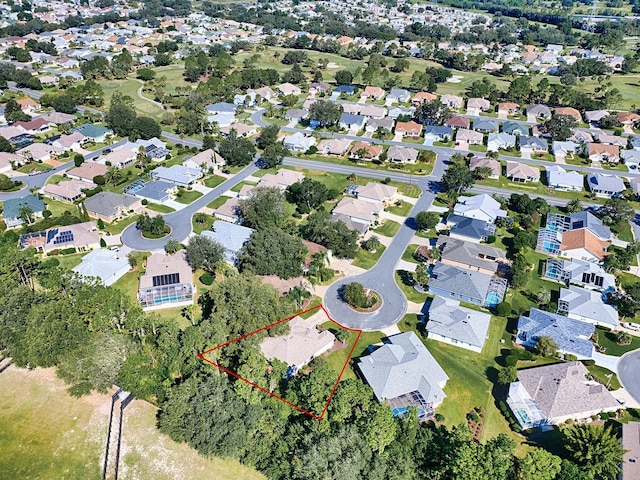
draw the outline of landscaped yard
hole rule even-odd
[[[203,195],[201,192],[194,190],[185,190],[180,195],[176,195],[175,200],[179,203],[186,204],[190,204],[199,198]]]
[[[175,211],[176,210],[172,207],[166,205],[153,203],[149,203],[145,206],[150,210],[152,210],[156,212],[163,213],[170,213]]]
[[[606,355],[621,356],[630,351],[640,348],[640,338],[635,336],[631,336],[631,343],[627,345],[618,345],[616,341],[616,333],[614,332],[608,331],[601,327],[597,327],[598,339],[598,344],[601,346],[606,348]]]
[[[362,248],[358,248],[355,258],[352,265],[366,269],[370,269],[375,265],[385,249],[385,247],[381,245],[375,252],[370,252]]]
[[[406,217],[414,206],[412,204],[405,201],[400,200],[395,204],[391,206],[386,207],[384,210],[392,214],[404,217]]]
[[[385,220],[381,226],[377,227],[373,230],[376,234],[388,237],[393,237],[397,233],[400,228],[400,224],[394,221],[390,220]]]
[[[399,270],[395,272],[395,279],[397,284],[404,294],[408,301],[415,303],[424,303],[429,296],[428,294],[424,294],[419,292],[414,289],[413,284],[410,280],[411,273],[403,270]]]
[[[410,244],[405,251],[402,256],[401,259],[405,261],[417,264],[421,263],[413,257],[413,255],[415,251],[419,246],[418,244]]]
[[[207,206],[208,208],[215,209],[221,206],[228,201],[230,197],[222,196],[221,196],[211,201]]]
[[[596,380],[606,386],[607,384],[613,390],[621,389],[621,385],[616,374],[606,368],[595,365],[591,366],[587,366],[586,368]]]
[[[222,183],[227,179],[225,178],[220,176],[214,175],[207,177],[204,181],[205,186],[209,188],[214,188]]]
[[[106,231],[113,235],[120,234],[127,227],[133,223],[135,223],[139,215],[133,215],[117,222],[109,224],[105,224],[105,231]]]
[[[489,379],[489,375],[493,376],[499,367],[495,360],[500,354],[501,345],[500,340],[506,327],[506,318],[492,317],[484,348],[481,354],[464,349],[425,338],[417,331],[415,316],[407,316],[398,326],[403,331],[414,330],[449,377],[447,384],[444,390],[447,396],[437,411],[445,416],[445,425],[450,426],[466,423],[466,414],[475,407],[486,407],[486,418],[482,434],[482,440],[486,440],[496,436],[501,433],[505,433],[519,444],[523,442],[523,437],[511,431],[507,421],[498,410],[493,393],[493,384]]]
[[[197,214],[192,217],[192,221],[193,231],[195,234],[199,234],[203,231],[210,230],[215,220],[216,219],[212,216],[204,214]],[[198,218],[202,218],[206,221],[203,223],[196,221]]]

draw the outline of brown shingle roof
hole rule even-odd
[[[606,250],[610,243],[599,239],[587,229],[585,228],[575,230],[567,231],[562,234],[562,240],[560,248],[561,251],[573,250],[576,249],[583,248],[593,255],[601,260],[603,260],[607,254]]]

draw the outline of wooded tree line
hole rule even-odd
[[[71,394],[82,395],[94,390],[105,391],[116,379],[123,388],[160,406],[159,428],[175,440],[187,442],[205,456],[232,456],[276,479],[359,478],[396,479],[589,480],[595,477],[612,478],[618,467],[620,448],[616,434],[597,426],[581,427],[567,430],[565,460],[536,447],[522,459],[514,455],[515,443],[503,434],[482,444],[472,441],[468,428],[418,424],[415,410],[401,420],[393,418],[389,407],[376,403],[371,389],[358,379],[341,381],[324,419],[320,422],[218,371],[195,356],[198,352],[286,317],[294,309],[290,300],[254,276],[242,274],[225,278],[201,297],[202,316],[187,312],[190,325],[181,330],[175,321],[160,321],[156,315],[143,313],[137,305],[115,288],[84,280],[60,268],[57,259],[38,260],[33,249],[17,250],[17,234],[8,231],[0,236],[0,299],[6,307],[0,312],[0,349],[20,367],[58,366],[58,374],[69,384]],[[214,352],[218,362],[313,411],[321,412],[337,374],[320,358],[310,373],[284,381],[285,364],[265,360],[256,345],[267,334],[280,335],[288,328],[283,325]]]

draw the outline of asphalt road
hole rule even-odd
[[[618,364],[618,377],[624,387],[636,401],[640,402],[640,350],[637,350],[624,355]]]
[[[166,222],[172,229],[170,236],[182,242],[188,238],[192,231],[192,216],[201,208],[205,206],[213,200],[254,173],[259,169],[253,165],[252,164],[228,180],[219,185],[181,210],[163,215]],[[133,249],[143,251],[147,251],[163,249],[169,237],[158,239],[145,239],[134,223],[123,231],[121,235],[121,240],[123,244]]]

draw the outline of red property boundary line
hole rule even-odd
[[[319,421],[322,420],[334,395],[338,385],[359,340],[362,334],[362,330],[354,329],[343,326],[332,318],[322,304],[297,313],[288,317],[254,331],[248,333],[232,340],[197,354],[198,358],[208,363],[230,375],[246,383],[270,396],[279,400],[293,408]],[[253,382],[222,366],[205,357],[209,353],[223,348],[231,344],[236,343],[250,336],[278,325],[286,322],[297,316],[313,311],[321,308],[329,320],[343,329],[358,333],[353,345],[336,381],[320,415],[315,414],[277,395],[263,387]]]

